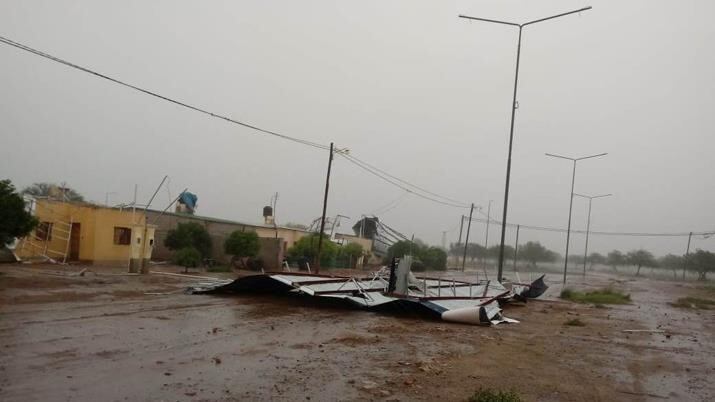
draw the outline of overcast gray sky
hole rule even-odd
[[[715,175],[713,168],[715,101],[714,3],[710,1],[381,1],[55,1],[5,0],[0,3],[0,35],[117,78],[234,118],[293,136],[349,148],[354,155],[408,181],[448,197],[485,206],[491,198],[493,215],[501,216],[517,34],[517,28],[458,19],[458,13],[521,22],[591,5],[594,10],[525,28],[514,147],[509,222],[565,228],[567,222],[571,172],[569,161],[546,158],[544,152],[579,156],[609,151],[607,157],[580,162],[575,191],[588,194],[614,193],[614,197],[595,201],[591,229],[607,231],[676,232],[715,230]],[[170,104],[5,45],[0,45],[0,175],[23,187],[37,181],[66,182],[90,199],[103,202],[108,191],[114,203],[131,201],[135,182],[143,202],[166,173],[174,196],[186,186],[200,197],[198,214],[260,223],[261,208],[278,191],[277,221],[307,223],[320,215],[327,153],[267,136]],[[358,218],[399,198],[404,192],[337,157],[334,164],[328,213]],[[448,241],[456,241],[460,214],[469,212],[408,195],[380,218],[400,231],[439,245],[445,229]],[[593,236],[592,250],[647,248],[658,254],[684,251],[686,238],[620,238]],[[564,235],[522,231],[522,240],[539,240],[563,254]],[[574,199],[573,228],[585,228],[587,201]],[[715,237],[694,240],[692,246],[715,250]],[[484,224],[474,224],[472,240],[484,241]],[[169,192],[162,190],[155,205],[160,208],[169,202]],[[583,237],[574,235],[573,252],[582,252]],[[498,242],[499,229],[492,224],[490,244]]]

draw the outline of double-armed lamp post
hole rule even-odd
[[[503,210],[500,246],[498,268],[498,280],[501,281],[503,272],[505,236],[507,220],[508,200],[510,183],[511,161],[514,129],[515,113],[518,106],[516,100],[518,83],[521,41],[523,28],[530,25],[589,10],[591,6],[523,23],[516,23],[483,18],[463,15],[459,15],[460,18],[511,26],[518,28],[518,36],[515,73],[512,106],[510,130],[508,151]]]
[[[569,160],[573,162],[573,168],[571,188],[570,199],[566,244],[564,269],[563,280],[564,285],[566,282],[567,271],[570,234],[571,222],[573,200],[574,194],[574,190],[576,167],[577,162],[586,159],[594,158],[604,156],[608,153],[602,153],[578,158],[574,158],[555,154],[546,153],[545,155],[551,157]]]
[[[583,275],[585,278],[586,272],[586,262],[588,254],[588,247],[590,227],[591,217],[592,203],[593,199],[602,198],[612,196],[612,194],[605,194],[593,196],[583,195],[584,194],[573,193],[574,196],[585,198],[589,200],[588,216],[585,240],[584,256],[583,265]]]

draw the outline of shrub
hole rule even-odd
[[[231,272],[232,268],[228,265],[213,265],[215,266],[210,266],[206,268],[207,273],[208,272]]]
[[[173,262],[178,265],[185,267],[185,272],[188,272],[188,268],[195,268],[200,265],[201,259],[201,255],[198,250],[192,247],[186,247],[181,249],[176,252],[173,258]]]

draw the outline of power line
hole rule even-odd
[[[368,215],[375,215],[382,214],[391,210],[398,206],[406,196],[410,194],[407,192],[403,192],[402,194],[388,203],[379,207],[368,213]]]
[[[337,153],[350,162],[364,170],[385,181],[410,193],[427,200],[444,205],[459,208],[470,208],[463,204],[458,204],[451,202],[443,201],[436,198],[425,195],[401,184],[376,170],[370,167],[370,165],[365,164],[361,161],[350,155],[345,153]]]
[[[442,199],[450,202],[467,205],[464,202],[446,197],[440,195],[420,187],[397,177],[377,167],[359,159],[356,157],[351,155],[352,158],[358,162],[387,176],[400,182],[406,185],[414,188],[425,193]]]
[[[220,114],[214,113],[196,106],[191,105],[137,86],[106,75],[48,54],[41,51],[0,36],[0,42],[51,60],[67,66],[93,75],[143,93],[175,104],[213,117],[217,118],[260,132],[304,145],[326,150],[330,148],[325,145],[279,133],[258,127],[254,125],[242,122]]]
[[[657,233],[635,232],[624,232],[602,231],[588,231],[592,235],[615,236],[651,237],[674,237],[689,236],[691,232],[669,233]],[[515,227],[519,226],[523,229],[561,233],[565,233],[567,229],[551,227],[518,224],[511,223],[507,223],[506,226],[511,227]],[[706,231],[702,232],[692,232],[692,235],[705,237],[715,234],[715,231]],[[472,221],[483,223],[487,223],[487,219],[477,218],[472,218]],[[586,230],[570,230],[574,233],[585,234]],[[500,224],[501,222],[490,219],[490,222]]]
[[[330,146],[283,134],[234,119],[160,94],[120,80],[68,61],[4,37],[0,36],[0,42],[78,70],[157,98],[212,117],[217,118],[269,135],[319,149],[328,150]],[[399,178],[385,171],[344,152],[337,153],[357,166],[386,181],[410,193],[434,202],[449,206],[461,208],[469,208],[466,204],[430,191]],[[430,194],[432,197],[420,193]]]

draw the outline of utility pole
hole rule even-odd
[[[442,248],[446,250],[447,250],[446,243],[446,235],[447,231],[442,231]]]
[[[320,229],[318,241],[317,260],[315,261],[316,271],[316,275],[320,270],[320,261],[322,248],[323,234],[325,226],[326,212],[328,199],[329,187],[329,181],[330,177],[333,158],[333,153],[334,145],[331,141],[329,151],[329,159],[325,185],[324,199],[322,212]]]
[[[474,208],[474,204],[472,202],[470,209],[469,219],[468,224],[465,241],[463,255],[462,268],[462,272],[466,271],[465,270],[465,266],[469,236],[470,232],[472,217]]]
[[[685,258],[683,264],[683,268],[682,279],[685,280],[686,270],[688,263],[689,255],[690,243],[691,245],[692,232],[690,232],[688,238],[687,246],[686,251]]]
[[[276,216],[276,209],[278,196],[278,192],[276,192],[273,198],[273,221],[275,236],[276,240],[278,237],[278,232]]]
[[[501,278],[503,270],[505,237],[506,231],[510,178],[512,154],[512,149],[514,133],[515,113],[518,107],[517,98],[517,93],[519,73],[520,53],[522,34],[523,28],[530,25],[577,13],[591,9],[591,6],[523,23],[516,23],[463,15],[458,15],[461,18],[518,27],[518,36],[515,73],[512,103],[511,106],[511,117],[509,141],[506,173],[504,199],[502,222],[500,247],[498,269],[498,277]]]
[[[139,260],[140,272],[142,274],[149,274],[149,269],[148,264],[144,264],[144,257],[146,253],[146,245],[147,241],[148,225],[146,212],[164,183],[167,179],[169,175],[165,175],[164,177],[147,204],[144,209],[144,220],[141,252]],[[130,266],[130,272],[133,272],[131,268]]]
[[[461,215],[460,222],[460,228],[459,235],[458,244],[460,244],[462,239],[463,223],[465,216],[463,215]]]

